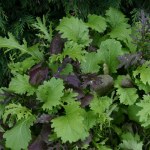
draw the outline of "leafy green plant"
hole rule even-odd
[[[65,17],[60,20],[60,24],[52,31],[51,25],[47,27],[45,19],[37,18],[37,22],[32,25],[39,31],[38,37],[40,42],[29,47],[25,39],[20,44],[12,34],[8,33],[8,37],[0,37],[0,47],[7,51],[13,50],[18,50],[19,57],[24,58],[18,62],[11,62],[9,65],[12,75],[12,77],[8,87],[1,87],[0,94],[0,115],[2,122],[1,126],[4,128],[3,139],[4,146],[13,150],[30,149],[40,147],[44,149],[53,148],[65,148],[72,149],[79,148],[114,149],[114,148],[133,149],[137,146],[139,150],[143,147],[141,140],[143,141],[141,134],[136,131],[135,134],[129,134],[130,130],[135,131],[134,124],[143,130],[149,127],[149,114],[148,110],[149,102],[149,93],[148,88],[150,85],[149,79],[146,72],[149,72],[149,61],[145,60],[139,61],[139,56],[136,51],[139,49],[134,45],[131,36],[131,28],[126,17],[119,11],[113,8],[109,8],[106,12],[105,16],[89,15],[86,22],[73,16],[69,17]],[[138,106],[135,111],[126,111],[131,107]],[[132,113],[137,112],[138,122],[132,122],[137,120]],[[117,115],[122,117],[121,122],[117,121]],[[52,38],[52,33],[59,32]],[[46,46],[50,44],[50,51]],[[131,146],[127,145],[131,143]]]

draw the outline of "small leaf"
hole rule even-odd
[[[92,15],[88,15],[88,21],[87,25],[91,28],[99,32],[99,33],[104,32],[107,26],[106,23],[105,18],[101,17],[102,16]]]
[[[137,114],[138,117],[139,115],[139,119],[142,124],[143,127],[146,127],[150,125],[150,110],[149,112],[150,104],[150,95],[144,95],[143,100],[142,100],[138,103],[135,104],[141,108],[141,109]]]
[[[100,61],[97,53],[96,52],[93,52],[85,54],[85,61],[81,61],[81,69],[82,73],[86,73],[84,74],[89,73],[97,73],[99,71],[100,67],[99,65],[98,65]]]
[[[55,79],[54,77],[52,78],[48,81],[44,81],[43,85],[40,85],[37,90],[37,99],[44,103],[42,107],[45,111],[45,109],[50,110],[52,110],[52,108],[60,104],[61,97],[62,97],[64,93],[63,92],[64,88],[63,84],[63,80],[59,79]]]
[[[35,88],[29,84],[29,76],[25,75],[26,74],[22,75],[18,74],[13,78],[12,79],[9,85],[9,90],[10,90],[17,94],[23,94],[27,93],[27,95],[33,95],[35,91]]]

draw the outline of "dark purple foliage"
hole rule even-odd
[[[128,78],[124,78],[121,83],[121,86],[124,88],[129,88],[133,87],[133,85],[132,80]]]
[[[86,95],[84,98],[81,99],[81,106],[84,107],[88,106],[92,100],[93,99],[93,95],[91,94]]]
[[[64,40],[62,39],[60,34],[56,34],[52,40],[50,46],[50,54],[58,54],[62,52],[64,45]]]
[[[29,70],[29,74],[30,78],[29,81],[31,85],[39,85],[40,84],[47,78],[48,74],[48,67],[47,66],[43,66],[42,63],[40,63],[34,66]]]
[[[119,56],[118,59],[120,62],[120,66],[119,64],[118,69],[122,68],[123,67],[126,69],[130,67],[135,65],[139,65],[143,64],[145,60],[142,58],[142,53],[140,52],[132,54],[126,54],[122,56]]]
[[[65,77],[63,77],[64,81],[68,84],[74,87],[75,87],[79,88],[81,84],[81,82],[77,76],[78,75],[73,74],[75,75],[69,75]]]
[[[33,143],[30,144],[28,150],[46,150],[47,149],[47,145],[49,141],[48,142],[48,137],[51,131],[50,125],[46,124],[47,125],[44,124],[40,133]]]

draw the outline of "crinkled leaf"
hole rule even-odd
[[[118,146],[122,149],[131,150],[142,150],[143,143],[144,142],[140,141],[140,138],[138,134],[134,135],[133,134],[128,132],[129,133],[126,133],[122,135],[122,143]]]
[[[84,60],[84,56],[85,52],[82,48],[81,46],[76,43],[72,42],[67,42],[65,45],[64,49],[63,50],[63,54],[62,52],[63,57],[69,56],[69,58],[72,58],[74,60],[83,61]]]
[[[150,86],[150,75],[149,77],[150,73],[150,62],[149,61],[145,62],[141,67],[140,65],[133,73],[134,77],[137,77],[135,76],[140,75],[140,80],[145,84],[149,84]]]
[[[105,111],[109,108],[112,103],[112,99],[106,96],[102,97],[97,97],[96,94],[90,104],[90,106],[91,110],[96,114],[100,114],[105,113]]]
[[[97,53],[96,52],[93,52],[85,54],[85,61],[82,61],[81,64],[81,69],[82,73],[97,73],[99,71],[100,67],[99,65],[98,65],[100,61]]]
[[[58,117],[52,120],[52,126],[54,129],[54,130],[58,137],[60,137],[62,140],[62,142],[65,142],[69,141],[70,143],[75,142],[81,139],[83,140],[84,139],[88,136],[88,131],[87,133],[86,128],[83,123],[84,118],[83,118],[81,114],[82,110],[79,106],[79,104],[77,102],[72,104],[64,106],[66,114],[66,115]]]
[[[136,104],[136,105],[140,107],[141,109],[137,114],[138,117],[139,115],[139,119],[142,124],[143,127],[146,127],[150,125],[150,110],[149,112],[150,106],[150,95],[144,95],[143,100],[142,100]]]
[[[5,123],[8,116],[11,117],[9,116],[14,117],[15,116],[17,120],[18,121],[22,119],[26,119],[31,116],[32,116],[32,115],[31,111],[27,108],[23,106],[20,105],[22,104],[17,103],[19,104],[15,104],[11,103],[5,107],[5,110],[3,116],[3,122]]]
[[[106,17],[108,23],[112,26],[110,27],[117,27],[122,23],[128,22],[127,21],[127,19],[126,19],[124,14],[120,11],[116,9],[111,7],[112,8],[108,8],[110,9],[106,11],[106,15],[107,19]]]
[[[74,103],[77,98],[78,94],[74,92],[70,89],[65,91],[63,96],[61,100],[63,102],[70,103]]]
[[[94,15],[95,14],[91,15],[88,15],[88,21],[87,25],[94,30],[97,30],[95,31],[102,33],[100,32],[104,32],[107,26],[105,19],[106,18],[104,18],[100,16]]]
[[[82,45],[83,46],[88,46],[91,41],[89,38],[89,32],[88,28],[83,21],[78,19],[78,18],[73,17],[69,18],[65,17],[61,20],[60,24],[57,28],[57,30],[61,33],[63,38],[67,38],[68,40],[72,40],[72,41]]]
[[[99,51],[98,49],[99,61],[100,59],[101,63],[105,63],[108,67],[110,73],[115,73],[118,65],[119,65],[119,61],[117,59],[118,56],[123,54],[123,52],[121,48],[122,47],[119,41],[117,41],[113,39],[108,39],[106,40],[102,42],[101,43]]]
[[[61,97],[62,97],[64,93],[63,92],[64,88],[63,84],[63,80],[59,79],[55,79],[54,77],[52,78],[48,81],[44,81],[43,85],[40,85],[37,90],[37,99],[44,103],[42,107],[43,109],[52,110],[52,108],[60,104]]]
[[[23,94],[27,93],[27,95],[33,95],[35,91],[35,88],[29,84],[29,76],[25,75],[26,74],[22,75],[18,74],[13,78],[12,79],[9,85],[9,90],[10,90],[17,94]]]
[[[117,95],[119,95],[119,99],[122,104],[129,105],[133,105],[136,101],[138,99],[137,90],[136,88],[126,88],[118,87],[117,91]]]
[[[35,121],[35,117],[33,116],[29,117],[30,118],[20,120],[12,129],[6,131],[3,136],[6,140],[6,147],[13,149],[11,150],[16,150],[27,149],[29,143],[31,139],[31,134],[30,127],[33,123]]]

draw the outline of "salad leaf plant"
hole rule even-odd
[[[48,27],[44,16],[42,21],[39,17],[32,27],[40,32],[36,37],[39,38],[38,43],[34,43],[33,46],[28,46],[27,42],[23,38],[22,43],[18,42],[12,34],[8,32],[8,37],[0,37],[0,46],[5,51],[19,51],[18,57],[23,58],[18,62],[13,61],[8,65],[11,71],[12,77],[8,87],[0,87],[0,114],[2,139],[1,139],[3,147],[14,150],[29,149],[36,150],[38,146],[42,149],[103,149],[107,150],[114,149],[121,149],[142,150],[146,142],[147,148],[149,143],[142,133],[149,131],[150,123],[149,111],[150,101],[150,80],[149,76],[150,70],[150,61],[140,53],[138,48],[133,42],[131,35],[132,27],[128,24],[128,20],[123,13],[118,10],[110,7],[106,12],[105,16],[100,16],[90,13],[86,22],[73,16],[69,17],[63,17],[56,28],[52,28],[52,23]]]

